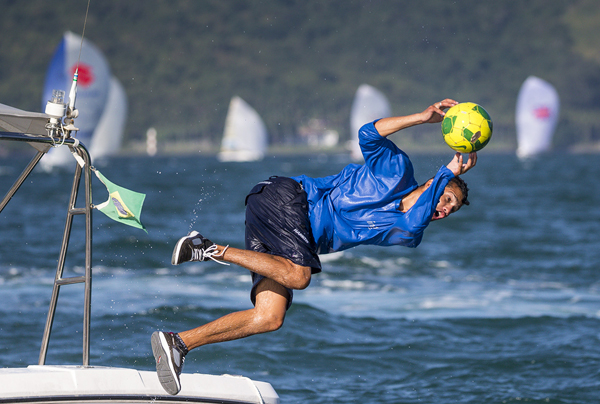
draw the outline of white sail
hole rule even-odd
[[[53,89],[65,91],[68,95],[73,78],[74,71],[78,68],[78,74],[76,107],[79,111],[79,115],[75,121],[75,126],[80,130],[74,134],[89,149],[92,158],[98,158],[115,153],[120,146],[124,127],[127,108],[126,96],[121,86],[112,75],[107,60],[99,49],[90,40],[84,39],[82,44],[81,37],[70,32],[66,32],[56,50],[48,70],[42,97],[42,111],[51,97]],[[74,161],[67,148],[60,147],[51,150],[41,163],[46,168],[68,164]],[[95,143],[96,152],[92,152],[92,143]],[[79,60],[80,48],[81,56]]]
[[[350,119],[351,139],[350,147],[351,153],[351,158],[356,161],[363,159],[358,142],[358,130],[365,124],[380,118],[388,117],[392,114],[389,102],[386,96],[379,90],[367,84],[363,84],[358,87],[352,106]]]
[[[258,113],[242,99],[238,96],[233,96],[230,102],[228,113],[226,117],[223,137],[220,151],[217,156],[219,160],[224,162],[233,161],[237,162],[261,160],[264,156],[268,145],[267,136],[268,136],[266,126]]]
[[[113,76],[110,81],[108,99],[101,117],[94,131],[91,142],[89,151],[92,158],[100,158],[112,155],[117,154],[121,148],[122,144],[123,131],[126,123],[128,107],[127,99],[125,91],[119,80]]]
[[[518,147],[516,153],[519,158],[523,158],[532,157],[551,149],[553,135],[558,119],[560,105],[558,93],[552,85],[542,79],[532,76],[526,79],[521,88],[518,97],[516,107],[516,127]]]

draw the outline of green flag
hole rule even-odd
[[[98,171],[94,169],[95,174],[105,186],[109,194],[109,199],[105,202],[94,207],[110,218],[118,222],[131,226],[142,229],[147,232],[140,219],[143,203],[146,195],[145,194],[132,191],[119,186],[111,182]]]

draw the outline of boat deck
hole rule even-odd
[[[253,381],[245,377],[225,375],[181,374],[182,390],[177,396],[168,395],[161,386],[155,372],[123,368],[69,366],[33,365],[26,368],[8,368],[0,369],[0,403],[149,403],[154,402],[177,403],[187,402],[194,403],[216,403],[239,404],[255,403],[275,404],[279,403],[278,395],[269,383]]]

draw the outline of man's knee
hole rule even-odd
[[[287,306],[287,300],[280,302],[269,301],[269,298],[262,301],[258,297],[256,306],[254,309],[254,322],[261,330],[261,332],[270,332],[275,331],[281,328],[284,322]],[[259,296],[264,298],[267,296]]]
[[[263,332],[277,331],[283,325],[290,296],[286,288],[271,279],[263,278],[256,288],[256,298],[254,312],[254,320]]]
[[[292,263],[291,264],[293,268],[293,273],[295,274],[293,282],[292,289],[302,290],[306,288],[310,285],[311,279],[311,267],[302,266]]]
[[[285,312],[283,313],[267,311],[259,312],[255,317],[255,321],[259,322],[261,329],[265,332],[270,332],[275,331],[281,328],[284,322],[285,316]]]

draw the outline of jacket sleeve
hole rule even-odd
[[[439,201],[444,192],[445,187],[455,175],[446,166],[442,166],[436,174],[431,185],[421,194],[415,204],[407,211],[403,217],[407,229],[414,235],[421,235],[429,224]]]
[[[413,167],[408,156],[389,139],[379,134],[374,125],[378,120],[364,125],[359,131],[359,144],[366,164],[375,176],[383,178],[390,177],[394,177],[394,173],[398,176],[409,178],[414,178],[414,172]]]

